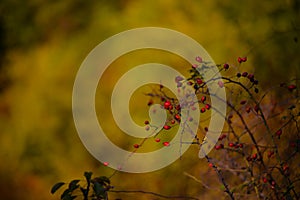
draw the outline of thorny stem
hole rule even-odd
[[[232,192],[229,189],[229,187],[224,178],[221,171],[218,169],[216,165],[212,163],[211,159],[206,155],[205,154],[205,158],[206,158],[208,162],[213,164],[213,166],[212,166],[215,171],[217,174],[221,182],[225,188],[225,193],[227,193],[232,200],[234,200],[235,199]]]
[[[281,172],[288,183],[291,184],[291,181],[288,176],[285,176],[283,172],[283,167],[284,163],[279,155],[278,146],[275,141],[274,137],[268,124],[264,114],[260,106],[260,103],[255,99],[253,95],[246,86],[239,82],[238,82],[226,77],[222,77],[222,79],[227,80],[227,81],[238,85],[244,89],[248,94],[249,95],[251,100],[255,103],[258,108],[258,112],[261,117],[265,127],[266,127],[268,133],[271,137],[272,142],[275,147],[274,149],[275,151],[276,157],[279,163],[281,168]],[[263,158],[254,137],[253,136],[250,131],[247,127],[245,127],[251,138],[254,143],[258,153],[261,159],[262,165],[263,165],[265,169],[267,169],[264,163]],[[239,112],[236,112],[239,116],[241,120],[244,125],[246,124],[243,118]],[[296,197],[297,197],[297,194],[293,188],[292,190]],[[277,191],[275,189],[276,197],[278,196]],[[270,175],[272,174],[267,173]],[[272,179],[275,181],[273,178]]]

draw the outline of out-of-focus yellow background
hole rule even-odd
[[[46,1],[33,0],[23,1],[2,0],[0,4],[0,154],[0,199],[24,199],[28,200],[39,199],[58,199],[59,195],[51,195],[49,191],[52,185],[61,180],[66,181],[82,177],[83,171],[92,171],[97,175],[111,175],[114,171],[105,167],[88,153],[77,135],[72,116],[72,89],[74,80],[81,63],[90,51],[103,40],[122,31],[138,27],[155,26],[173,29],[186,34],[198,41],[209,53],[217,64],[226,62],[237,66],[237,56],[247,56],[249,61],[244,65],[245,69],[255,72],[261,82],[261,87],[267,88],[276,83],[299,77],[300,73],[299,40],[300,20],[300,4],[298,0],[260,1],[241,1],[225,0],[221,1],[199,0],[164,0],[152,1],[148,0],[84,1],[80,0]],[[223,195],[216,177],[213,172],[208,169],[206,161],[197,159],[197,147],[191,147],[181,160],[161,170],[145,174],[136,174],[118,173],[112,177],[112,183],[118,190],[144,190],[169,195],[181,195],[196,196],[205,199],[212,199]],[[159,57],[158,53],[146,53],[117,60],[107,73],[103,87],[110,88],[127,67],[137,63],[150,62],[152,57],[158,60],[167,60]],[[97,101],[99,115],[105,115],[101,122],[108,130],[113,123],[110,113],[105,114],[101,109],[109,100],[99,95]],[[184,171],[210,184],[211,190],[204,189],[202,185],[184,175]],[[129,194],[111,194],[111,199],[119,197],[126,199],[149,199],[149,196],[139,197]],[[137,111],[136,116],[146,116],[147,110],[140,109],[142,114]],[[147,103],[147,98],[137,95],[139,102]],[[110,138],[118,128],[112,125]],[[136,121],[143,122],[143,117],[136,117]]]

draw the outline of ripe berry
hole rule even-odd
[[[257,159],[257,153],[256,153],[252,155],[252,159],[255,159],[253,160]]]
[[[253,81],[251,81],[252,83],[254,80],[254,75],[252,74],[248,74],[247,78]]]
[[[169,107],[171,104],[171,102],[167,100],[164,104],[164,107],[165,109],[169,109]]]
[[[210,104],[206,104],[205,107],[208,111],[211,107],[211,105]]]
[[[243,77],[247,77],[248,73],[249,72],[243,72],[242,75]]]
[[[148,104],[146,105],[151,106],[153,104],[153,100],[149,100]]]
[[[196,84],[195,83],[193,87],[196,91],[197,90],[200,88],[200,85]]]
[[[243,100],[239,103],[242,105],[243,105],[248,101],[244,100]]]
[[[206,98],[206,96],[202,96],[201,99],[202,102],[205,102]]]
[[[184,77],[179,76],[176,76],[175,81],[177,83],[185,79],[182,78]]]
[[[200,78],[197,78],[196,81],[197,84],[201,85],[203,82]]]
[[[296,85],[292,84],[288,86],[288,90],[290,91],[294,91],[292,90],[296,89]]]
[[[223,89],[224,85],[223,81],[218,81],[218,84],[221,89],[222,87]]]
[[[268,181],[266,177],[263,177],[262,180],[264,183],[267,183]]]
[[[211,163],[210,162],[208,166],[211,168],[213,167],[213,164]]]
[[[155,141],[156,142],[160,142],[161,141],[160,138],[156,138]]]
[[[223,66],[226,71],[229,67],[229,64],[225,63]]]
[[[275,181],[272,181],[271,184],[273,186],[277,185],[276,184]]]
[[[164,125],[163,128],[166,130],[168,130],[172,127],[168,125]]]
[[[171,124],[175,124],[175,120],[173,118],[171,121]]]
[[[229,147],[234,147],[235,145],[235,144],[231,142],[227,145],[229,145]]]
[[[177,83],[177,88],[180,88],[182,85],[182,83],[180,82]]]
[[[105,166],[108,166],[110,164],[107,162],[103,162],[104,167]]]
[[[223,134],[217,139],[220,141],[226,138],[226,136],[227,135]]]
[[[195,60],[200,63],[202,62],[202,58],[199,56],[197,56]]]
[[[239,63],[246,62],[247,61],[247,57],[242,57],[244,58],[238,57],[238,61]]]
[[[206,111],[205,107],[201,108],[200,112],[203,113]]]
[[[254,109],[257,113],[259,110],[259,106],[257,105],[255,105]]]
[[[176,114],[175,117],[175,119],[179,121],[181,118],[179,114]]]
[[[280,130],[276,131],[276,135],[279,137],[280,137],[282,133],[282,129],[278,129]]]
[[[197,68],[199,66],[197,64],[193,64],[192,67],[193,68]]]
[[[141,146],[138,144],[134,144],[134,146],[133,144],[134,148],[139,148]]]
[[[149,121],[147,119],[144,123],[145,125],[149,124]]]
[[[178,111],[181,109],[180,105],[176,105],[175,109]]]
[[[168,142],[163,142],[164,147],[165,146],[169,146],[171,144]]]
[[[244,145],[241,143],[237,146],[239,146],[239,148],[243,148]]]
[[[286,163],[283,167],[283,171],[286,172],[289,168],[289,167]]]
[[[224,145],[222,144],[218,145],[216,145],[215,148],[216,150],[220,150],[220,149],[224,148]]]
[[[242,63],[242,58],[240,57],[238,57],[238,62],[241,63]]]

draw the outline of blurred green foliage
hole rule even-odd
[[[109,175],[113,171],[103,166],[90,155],[79,140],[72,120],[71,99],[73,81],[81,63],[90,50],[108,37],[128,29],[146,26],[159,26],[174,29],[182,32],[197,40],[207,50],[217,63],[228,62],[237,66],[237,56],[248,56],[249,60],[248,68],[256,72],[266,88],[271,85],[270,80],[277,82],[299,78],[300,68],[299,46],[300,14],[298,0],[263,1],[253,1],[239,2],[231,0],[217,1],[176,0],[140,1],[133,0],[99,1],[91,0],[85,1],[79,0],[49,1],[31,0],[27,1],[3,0],[0,4],[0,122],[0,160],[0,193],[1,199],[42,199],[50,199],[49,189],[54,182],[70,179],[86,170],[92,170],[95,174]],[[203,193],[204,189],[182,173],[186,171],[213,183],[216,179],[207,180],[206,163],[197,159],[197,148],[192,148],[183,158],[165,169],[148,174],[116,174],[111,181],[120,189],[143,189],[171,195],[199,195],[207,199],[217,197],[220,193],[214,191]],[[102,124],[113,123],[109,117]],[[101,97],[98,104],[103,103],[108,100]],[[119,62],[120,71],[125,70]],[[107,75],[116,78],[115,74]]]

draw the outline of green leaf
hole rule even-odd
[[[71,194],[67,194],[61,199],[64,200],[72,200],[76,198],[78,196],[72,196]]]
[[[108,179],[106,176],[99,176],[101,177],[97,177],[93,179],[93,182],[97,182],[101,184],[102,185],[109,185],[110,183],[109,177]]]
[[[71,191],[68,189],[67,189],[62,193],[61,198],[63,200],[64,200],[70,197],[67,196],[71,196]]]
[[[100,183],[96,182],[95,182],[93,186],[94,191],[96,196],[99,197],[104,197],[106,193],[106,191],[104,187]]]
[[[77,183],[81,180],[72,180],[69,184],[69,190],[72,191],[73,191],[79,187],[79,185]]]
[[[51,194],[53,194],[66,183],[63,182],[59,182],[54,185],[53,186],[51,190]]]
[[[88,183],[90,183],[91,179],[93,173],[91,172],[84,172],[84,175]]]

